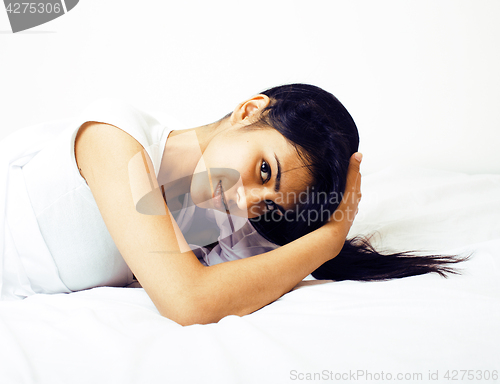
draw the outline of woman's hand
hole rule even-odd
[[[351,156],[348,169],[346,185],[342,201],[330,218],[330,221],[325,225],[335,227],[345,233],[346,238],[358,211],[358,205],[361,198],[361,182],[360,165],[362,157],[362,153],[356,152]]]

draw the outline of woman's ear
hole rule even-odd
[[[239,124],[248,125],[256,121],[262,110],[268,106],[270,102],[270,98],[266,95],[262,94],[259,94],[239,104],[234,110],[231,116],[230,120],[232,124]]]

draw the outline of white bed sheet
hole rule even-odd
[[[472,259],[461,265],[463,275],[453,275],[446,279],[434,274],[381,282],[304,282],[275,302],[252,314],[242,317],[228,316],[216,324],[183,327],[160,316],[142,288],[99,288],[69,294],[37,295],[15,302],[0,302],[0,383],[220,383],[373,382],[393,381],[426,383],[447,382],[499,382],[492,380],[478,380],[479,370],[483,376],[500,368],[500,175],[469,175],[416,168],[391,167],[382,172],[363,177],[363,197],[359,213],[350,235],[378,231],[373,240],[378,247],[394,250],[422,249],[436,253],[474,252]],[[463,381],[461,370],[468,370]]]

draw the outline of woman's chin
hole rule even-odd
[[[229,207],[229,212],[223,207],[219,207],[214,199],[202,200],[196,201],[192,198],[194,204],[198,207],[203,209],[207,209],[221,212],[225,214],[229,213],[232,216],[240,217],[243,218],[248,219],[248,214],[246,211],[242,211],[233,207]]]
[[[215,208],[212,202],[211,204],[211,200],[202,200],[196,201],[196,200],[192,198],[193,202],[197,207],[205,209],[215,209]]]
[[[191,194],[191,199],[196,206],[200,208],[206,209],[217,210],[222,212],[226,212],[224,208],[218,208],[213,198],[208,198],[201,196]]]

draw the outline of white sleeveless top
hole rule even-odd
[[[133,137],[145,148],[151,159],[157,177],[166,142],[171,129],[164,126],[151,116],[126,103],[113,99],[101,99],[89,105],[76,119],[48,123],[22,129],[0,142],[0,299],[18,299],[37,293],[56,293],[77,291],[99,286],[125,286],[133,282],[133,275],[118,250],[104,223],[90,189],[78,171],[74,151],[75,137],[81,125],[88,121],[107,123],[122,129]],[[202,264],[209,265],[263,253],[277,247],[261,237],[248,222],[240,222],[233,234],[224,223],[225,216],[216,217],[208,212],[206,216],[216,222],[221,230],[219,244],[211,252],[202,247],[191,246]],[[186,196],[182,211],[177,213],[176,219],[183,233],[190,228],[197,207],[190,205]]]

